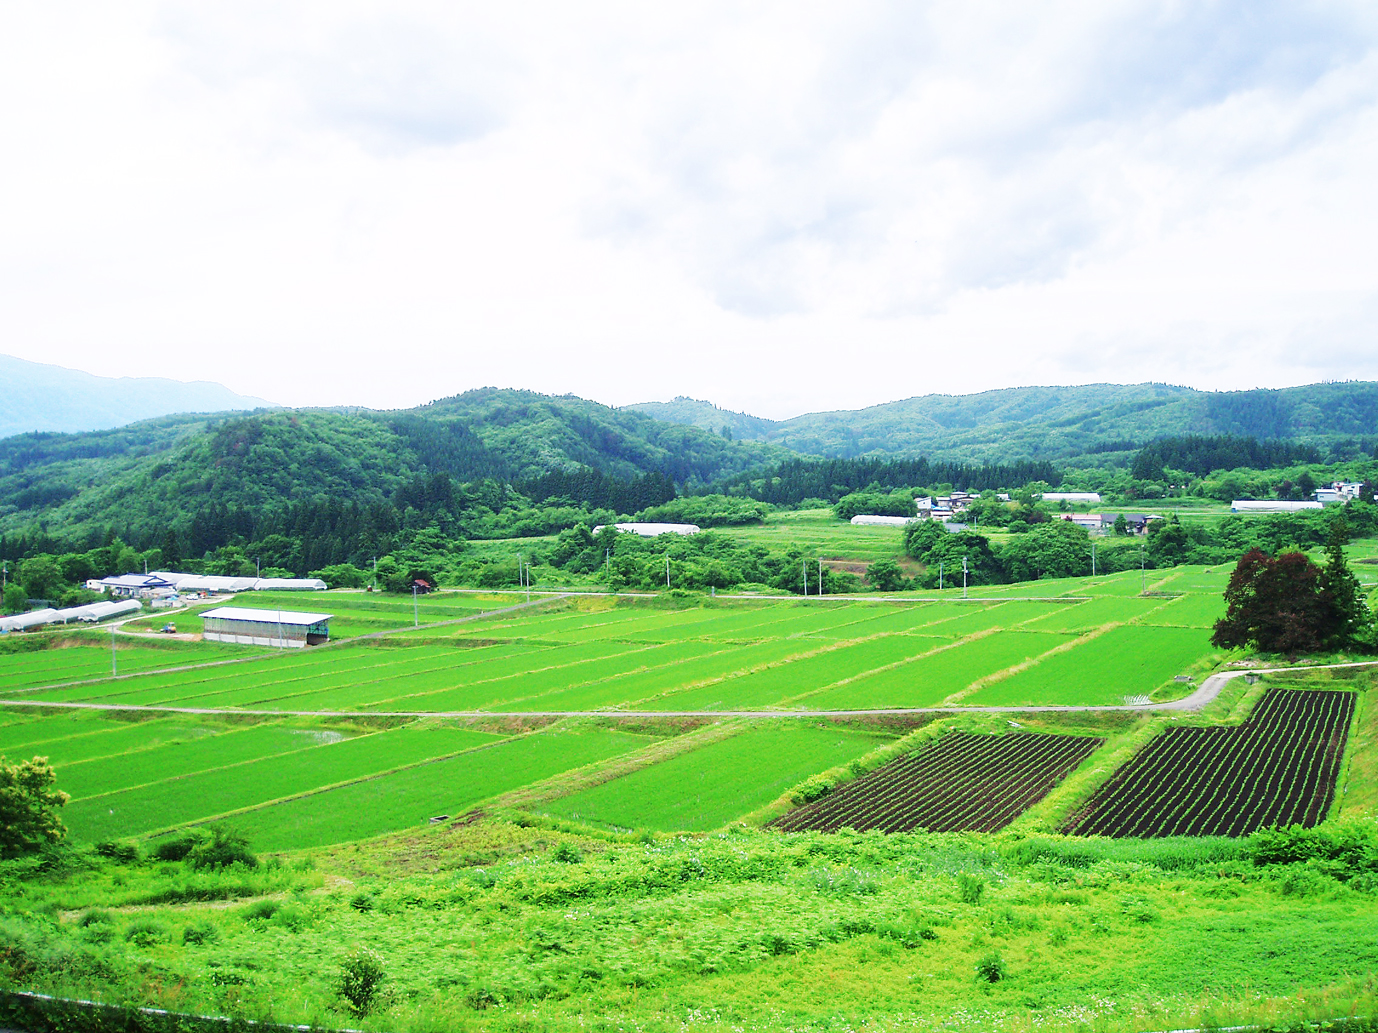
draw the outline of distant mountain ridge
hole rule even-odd
[[[68,433],[109,429],[139,421],[177,413],[200,413],[273,408],[273,404],[261,398],[240,395],[217,383],[205,381],[185,382],[162,378],[103,377],[55,365],[28,361],[7,355],[0,355],[0,438],[33,431]]]
[[[1133,450],[1154,439],[1167,436],[1235,434],[1263,439],[1291,438],[1316,443],[1378,435],[1378,382],[1328,382],[1291,388],[1214,392],[1157,383],[1130,385],[1098,384],[1069,387],[1020,387],[962,395],[928,394],[851,411],[813,413],[778,422],[719,409],[711,403],[681,397],[670,403],[641,403],[625,407],[664,419],[716,430],[727,425],[734,437],[769,442],[800,453],[840,458],[874,455],[926,456],[934,460],[984,463],[1029,460],[1074,461],[1080,457]]]

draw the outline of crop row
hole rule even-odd
[[[1010,823],[1016,816],[1041,798],[1105,740],[1089,737],[1018,733],[995,736],[951,731],[936,742],[847,784],[831,795],[777,819],[773,826],[784,831],[834,831],[847,826],[858,830],[877,829],[885,832],[930,831],[995,831]]]
[[[1137,837],[1221,835],[1242,836],[1265,826],[1299,824],[1310,828],[1323,819],[1331,802],[1356,699],[1353,692],[1272,689],[1263,697],[1246,723],[1236,727],[1177,728],[1164,731],[1117,771],[1063,827],[1068,834]]]

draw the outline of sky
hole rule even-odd
[[[1370,2],[1074,2],[624,3],[78,2],[0,5],[0,352],[102,374],[212,380],[280,404],[406,407],[488,384],[579,395],[615,405],[687,395],[775,419],[937,392],[962,393],[1022,385],[1158,381],[1223,391],[1378,376],[1378,6]]]

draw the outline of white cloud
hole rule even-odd
[[[861,405],[931,390],[964,391],[1022,383],[1157,380],[1230,388],[1378,375],[1378,349],[1368,348],[1378,310],[1377,207],[1371,197],[1378,136],[1378,22],[1368,5],[1243,3],[730,5],[146,4],[13,8],[0,39],[0,141],[0,316],[6,352],[103,372],[205,378],[290,403],[405,405],[487,383],[626,401],[685,393],[766,415]]]

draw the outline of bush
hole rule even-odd
[[[271,899],[261,899],[245,906],[238,911],[239,916],[247,922],[271,919],[277,912],[281,906],[281,902]]]
[[[562,842],[551,851],[549,855],[551,860],[562,863],[580,863],[584,860],[582,852],[570,844]]]
[[[185,926],[182,932],[181,941],[184,945],[201,945],[215,942],[218,938],[218,929],[209,922],[202,921]]]
[[[347,955],[341,965],[341,972],[337,986],[338,993],[344,998],[353,1012],[358,1015],[366,1015],[371,1008],[385,975],[383,959],[368,948],[358,948]]]
[[[61,842],[65,838],[66,829],[58,816],[58,810],[70,799],[66,793],[54,789],[56,774],[44,756],[14,764],[7,763],[0,755],[0,857],[11,857],[40,850],[47,846]]]
[[[152,847],[150,856],[158,861],[175,862],[184,860],[190,852],[202,842],[202,837],[194,832],[189,834],[159,842]]]
[[[233,863],[252,868],[258,865],[258,858],[249,850],[247,840],[242,836],[220,826],[212,827],[210,839],[197,844],[185,855],[188,862],[196,870],[230,867]]]
[[[138,849],[134,844],[111,841],[101,841],[94,846],[95,853],[104,858],[126,864],[135,862],[138,858]]]
[[[959,873],[956,878],[959,898],[963,903],[974,905],[980,904],[984,894],[986,886],[984,881],[977,877],[966,873]]]
[[[150,918],[141,918],[133,921],[125,928],[124,939],[128,942],[140,947],[148,947],[165,940],[168,932],[167,927],[160,922]]]
[[[97,908],[92,908],[84,912],[78,921],[79,926],[85,928],[100,924],[111,924],[114,920],[113,916],[107,911]]]
[[[1007,977],[1006,963],[998,952],[989,952],[977,961],[975,968],[976,980],[991,983],[999,982]]]
[[[365,891],[359,891],[352,896],[349,902],[350,906],[355,910],[361,913],[366,913],[372,911],[375,906],[375,899],[371,894]]]

